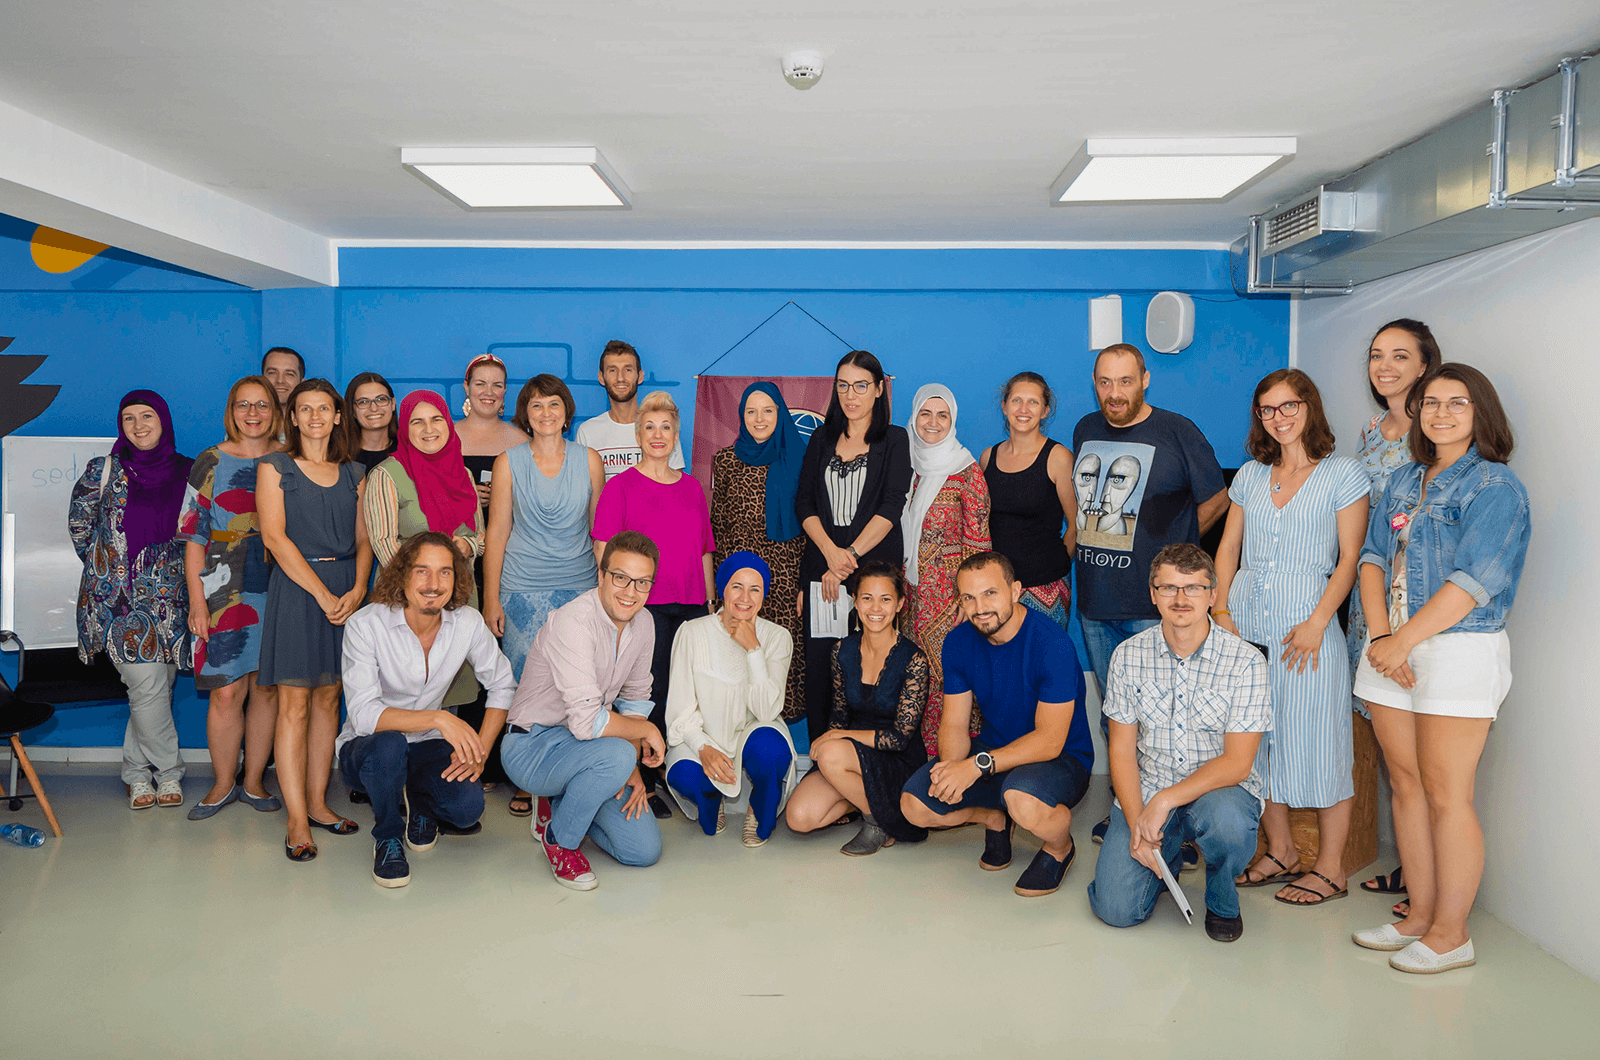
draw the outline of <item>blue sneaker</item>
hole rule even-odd
[[[405,845],[414,851],[422,852],[430,850],[436,845],[439,833],[439,822],[427,814],[411,810],[409,803],[409,798],[407,794],[405,801],[408,819],[405,835]]]
[[[406,886],[409,882],[409,867],[401,841],[397,839],[377,840],[375,847],[373,878],[381,886],[387,888],[397,888]]]
[[[1104,839],[1108,831],[1110,822],[1110,815],[1092,827],[1091,832],[1091,839],[1094,844],[1103,844]]]

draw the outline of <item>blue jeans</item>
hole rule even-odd
[[[378,841],[401,838],[405,828],[404,798],[408,792],[413,811],[431,816],[457,828],[467,828],[480,819],[485,808],[482,787],[478,781],[445,781],[441,776],[450,764],[452,746],[444,739],[436,738],[411,743],[399,731],[385,731],[352,739],[340,749],[339,764],[341,775],[352,788],[364,791],[370,798],[375,821],[371,835]]]
[[[509,732],[502,741],[501,762],[509,778],[523,790],[552,800],[552,819],[546,830],[547,840],[566,849],[577,849],[586,834],[610,856],[623,865],[648,866],[660,859],[661,835],[655,816],[647,810],[631,821],[623,816],[624,799],[616,798],[637,764],[637,752],[630,742],[610,736],[579,741],[565,726],[548,727],[533,725],[528,733]]]
[[[1106,693],[1111,657],[1118,646],[1134,635],[1159,624],[1159,619],[1142,619],[1103,621],[1089,618],[1080,614],[1080,623],[1089,663],[1097,679],[1102,700]],[[1100,722],[1102,736],[1108,738],[1109,724],[1102,707]]]
[[[777,730],[769,725],[762,725],[749,735],[742,748],[741,764],[751,783],[749,807],[756,816],[758,838],[767,839],[775,828],[784,780],[787,776],[792,758],[788,744]],[[681,760],[668,772],[668,782],[679,794],[697,805],[700,824],[706,835],[714,835],[723,794],[707,777],[701,764],[691,760]]]
[[[1171,813],[1164,827],[1161,853],[1175,877],[1181,869],[1181,847],[1184,842],[1195,842],[1206,863],[1205,907],[1216,915],[1230,918],[1240,915],[1235,877],[1244,871],[1256,849],[1258,820],[1261,802],[1237,785],[1214,790]],[[1166,886],[1158,874],[1135,860],[1129,852],[1131,831],[1123,812],[1115,807],[1087,896],[1097,917],[1113,927],[1130,927],[1148,920]]]

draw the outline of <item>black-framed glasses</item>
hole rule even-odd
[[[857,395],[866,395],[874,385],[874,381],[861,381],[851,382],[840,379],[835,379],[835,390],[841,395],[849,393],[853,389]]]
[[[1260,405],[1256,406],[1255,413],[1260,419],[1265,420],[1271,419],[1275,415],[1281,415],[1287,418],[1297,417],[1305,403],[1301,401],[1289,401],[1276,406]]]
[[[645,577],[637,578],[629,576],[619,570],[609,569],[605,571],[614,587],[618,589],[625,589],[632,585],[636,585],[642,591],[648,594],[656,580],[652,577]]]
[[[1175,598],[1181,591],[1186,598],[1195,599],[1212,591],[1214,587],[1208,585],[1190,584],[1181,586],[1169,584],[1161,584],[1154,587],[1158,595],[1165,598]]]
[[[244,415],[254,411],[265,413],[270,411],[274,407],[274,403],[267,401],[255,401],[239,400],[234,402],[233,409],[238,414]]]
[[[1424,413],[1432,414],[1443,408],[1454,416],[1460,416],[1466,413],[1471,406],[1471,399],[1459,396],[1442,401],[1438,398],[1424,397],[1420,403],[1420,410]]]
[[[385,394],[381,396],[356,398],[353,403],[356,409],[363,410],[370,408],[380,409],[389,407],[393,403],[393,399]]]

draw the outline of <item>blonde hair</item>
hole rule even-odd
[[[675,432],[680,428],[680,415],[678,407],[665,391],[654,391],[645,396],[640,403],[634,423],[636,440],[639,436],[645,416],[651,413],[664,412],[671,416]]]

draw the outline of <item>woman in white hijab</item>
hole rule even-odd
[[[910,588],[911,637],[927,656],[930,666],[929,703],[923,719],[922,738],[930,753],[937,753],[937,735],[942,713],[942,671],[940,653],[945,635],[960,619],[955,590],[955,572],[965,557],[990,549],[989,498],[985,477],[972,454],[958,441],[956,432],[957,402],[948,387],[931,383],[918,389],[913,400],[909,427],[913,485],[902,520],[906,579]],[[981,721],[975,708],[972,723],[974,735]]]

